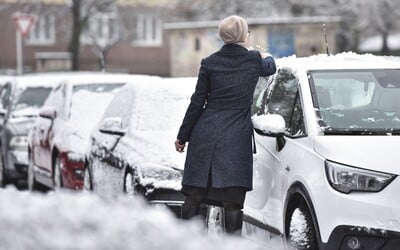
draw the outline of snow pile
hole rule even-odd
[[[266,246],[257,244],[242,238],[232,238],[225,236],[215,237],[207,236],[201,223],[195,222],[183,222],[174,218],[171,212],[163,207],[147,205],[143,200],[124,196],[103,198],[89,193],[78,193],[70,192],[52,193],[48,195],[17,191],[13,188],[0,189],[0,249],[29,249],[33,250],[52,249],[83,249],[88,250],[117,249],[175,250],[200,249],[219,250],[244,249],[248,250],[265,249],[284,249],[276,245]]]
[[[307,234],[309,230],[305,216],[300,209],[296,209],[293,213],[292,218],[290,225],[290,239],[289,239],[291,244],[298,247],[300,249],[306,249],[310,246],[309,245]]]

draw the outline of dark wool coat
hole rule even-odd
[[[245,48],[236,44],[229,44],[223,46],[219,51],[202,60],[196,88],[179,131],[177,138],[184,142],[189,142],[182,185],[207,188],[208,176],[211,172],[211,188],[243,187],[247,190],[252,190],[252,171],[253,167],[252,144],[252,138],[253,128],[251,120],[251,108],[254,90],[260,76],[268,76],[274,74],[276,70],[275,62],[271,56],[263,59],[258,51],[249,51]]]

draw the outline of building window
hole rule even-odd
[[[138,15],[136,18],[135,32],[134,41],[134,45],[141,46],[160,46],[162,43],[162,21],[157,18],[153,16]]]
[[[86,26],[82,35],[82,42],[85,44],[93,44],[93,43],[106,45],[113,41],[118,40],[119,36],[119,29],[116,12],[109,12],[105,13],[99,13],[90,18],[87,28]]]
[[[201,47],[200,39],[198,38],[196,38],[195,41],[195,51],[200,51]]]
[[[39,16],[36,22],[31,29],[31,30],[27,39],[27,44],[30,45],[51,45],[55,43],[55,31],[54,16],[50,15],[41,15],[43,16]]]

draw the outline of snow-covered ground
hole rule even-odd
[[[25,249],[35,250],[56,249],[81,249],[88,250],[94,249],[98,250],[107,249],[131,249],[150,250],[155,249],[170,250],[187,250],[206,249],[210,250],[239,249],[254,250],[258,249],[269,250],[284,249],[278,241],[267,242],[262,244],[243,238],[223,236],[208,236],[200,222],[189,222],[177,220],[170,211],[163,207],[151,206],[141,199],[124,196],[110,197],[101,197],[92,193],[63,191],[58,193],[53,192],[46,194],[17,191],[15,188],[9,186],[5,189],[0,189],[0,249],[14,250]]]

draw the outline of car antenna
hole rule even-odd
[[[330,56],[329,51],[329,47],[327,37],[326,25],[324,22],[323,27],[325,42],[326,52],[328,56]]]

